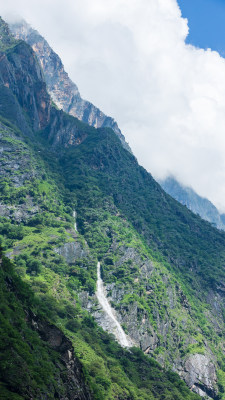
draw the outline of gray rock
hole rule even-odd
[[[91,103],[81,98],[77,85],[72,82],[65,70],[61,60],[57,54],[53,51],[45,39],[40,34],[24,21],[18,23],[9,25],[12,33],[16,38],[24,40],[33,48],[42,67],[49,92],[56,105],[61,109],[82,121],[96,128],[104,127],[105,128],[111,128],[119,138],[124,148],[131,152],[131,150],[114,119],[106,115]]]
[[[83,248],[79,242],[70,242],[65,244],[59,248],[56,248],[55,250],[59,255],[63,256],[68,264],[73,264],[75,263],[77,259],[85,258],[88,254],[88,250]]]
[[[215,366],[212,360],[212,358],[207,355],[197,354],[191,354],[187,359],[184,365],[184,371],[180,374],[185,380],[189,387],[196,392],[201,396],[208,396],[214,398],[216,394],[215,383],[216,385],[217,380]]]

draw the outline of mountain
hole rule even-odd
[[[49,92],[53,100],[60,109],[76,117],[80,120],[88,124],[97,128],[102,127],[108,127],[114,130],[120,139],[124,147],[129,151],[131,150],[120,130],[116,122],[110,117],[104,115],[99,109],[89,102],[82,99],[76,84],[72,82],[65,71],[61,60],[58,55],[54,52],[45,39],[35,30],[23,20],[21,22],[10,24],[10,28],[15,38],[23,40],[29,44],[35,52],[42,67]],[[170,176],[165,179],[158,182],[166,192],[182,204],[187,206],[193,212],[199,215],[207,221],[213,224],[219,229],[225,230],[225,224],[221,215],[214,205],[208,200],[200,196],[190,188],[184,186]]]
[[[123,145],[127,150],[131,151],[114,119],[106,115],[91,103],[81,98],[77,85],[72,82],[65,70],[61,60],[57,54],[53,51],[45,39],[40,34],[24,21],[18,23],[10,24],[10,29],[17,40],[18,39],[22,39],[32,47],[35,52],[42,67],[47,85],[48,91],[56,105],[61,109],[73,116],[95,128],[106,127],[113,129],[120,139]]]
[[[94,134],[105,137],[110,132],[122,149],[121,143],[113,131],[93,129],[53,107],[44,82],[42,72],[32,49],[24,42],[14,40],[9,34],[7,25],[0,19],[1,46],[0,63],[0,105],[1,177],[0,232],[2,244],[7,257],[0,255],[1,341],[0,376],[0,397],[7,400],[38,399],[130,399],[198,399],[197,395],[193,394],[174,372],[163,370],[156,361],[146,356],[138,348],[124,349],[116,342],[113,336],[106,333],[96,324],[93,318],[80,304],[87,295],[94,296],[97,274],[97,259],[101,253],[89,245],[84,236],[76,230],[74,206],[78,207],[76,191],[70,191],[66,186],[68,179],[63,163],[64,154],[69,147],[80,146],[89,136],[92,141]],[[96,304],[95,311],[102,312],[100,306]],[[92,189],[97,195],[98,191],[93,183]],[[98,210],[103,212],[100,201]],[[86,205],[92,206],[88,199]]]
[[[200,196],[192,189],[181,184],[175,178],[171,177],[167,177],[166,179],[158,181],[165,191],[174,198],[182,204],[186,206],[193,212],[201,216],[205,220],[213,224],[219,229],[225,230],[225,226],[224,222],[223,217],[219,212],[215,206],[207,199]]]
[[[112,129],[91,127],[54,106],[47,91],[43,73],[32,49],[29,45],[10,36],[6,24],[0,20],[1,43],[0,68],[0,194],[0,235],[5,256],[3,274],[0,287],[3,292],[1,314],[1,350],[5,357],[0,359],[1,397],[10,399],[43,398],[73,399],[74,386],[82,397],[82,391],[96,399],[169,399],[223,398],[225,390],[224,319],[225,273],[225,233],[219,231],[165,193],[148,172],[139,166],[135,157],[123,147],[121,141]],[[77,368],[77,374],[73,375],[72,395],[67,385],[69,374],[74,372],[73,368],[68,371],[66,362],[69,358]],[[121,340],[116,334],[112,319],[121,329],[130,346],[129,350],[120,346]],[[34,362],[35,350],[44,356]],[[67,358],[60,347],[60,343],[65,343]],[[32,300],[27,299],[26,293],[31,293]],[[47,365],[50,373],[46,375]]]

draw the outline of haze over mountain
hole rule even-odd
[[[193,47],[185,44],[188,28],[187,21],[181,18],[181,13],[176,1],[144,0],[139,1],[117,0],[113,2],[106,0],[83,0],[55,2],[53,7],[51,1],[35,1],[20,0],[16,2],[12,0],[2,1],[2,10],[7,12],[21,13],[47,40],[61,58],[71,78],[78,86],[83,98],[88,99],[106,114],[112,116],[117,122],[141,164],[157,178],[164,178],[168,175],[172,175],[186,186],[190,186],[201,196],[208,198],[221,212],[225,196],[224,133],[225,86],[224,79],[225,69],[224,60],[218,53]]]
[[[216,207],[208,200],[199,196],[192,188],[186,187],[180,183],[172,177],[169,177],[164,180],[159,181],[160,184],[165,191],[182,204],[186,206],[193,212],[201,216],[205,220],[210,222],[215,225],[219,229],[225,230],[224,219],[224,214],[220,214]]]

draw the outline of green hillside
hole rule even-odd
[[[129,352],[121,348],[112,337],[99,328],[89,314],[82,309],[78,297],[79,290],[87,290],[91,293],[95,291],[97,252],[89,250],[82,236],[78,235],[74,236],[71,202],[75,201],[62,186],[60,191],[56,185],[58,173],[53,175],[37,151],[36,158],[32,145],[27,145],[22,137],[15,136],[12,130],[2,124],[1,129],[1,147],[7,146],[6,157],[3,162],[7,167],[1,186],[3,194],[1,200],[11,217],[1,217],[0,230],[4,248],[9,256],[14,258],[16,274],[8,258],[3,258],[1,265],[1,350],[0,373],[1,379],[0,394],[2,399],[28,399],[32,396],[36,398],[62,398],[70,392],[63,353],[64,348],[56,348],[47,338],[50,326],[53,331],[52,337],[65,334],[69,350],[73,345],[75,356],[83,363],[79,378],[82,391],[79,397],[68,397],[86,399],[88,387],[90,392],[90,398],[99,399],[193,399],[198,397],[190,392],[177,375],[171,372],[166,372],[154,361],[135,348]],[[55,252],[55,247],[72,242],[86,249],[85,257],[76,261],[75,265],[68,265],[63,258]],[[7,156],[7,150],[10,154],[10,161],[21,164],[14,175],[10,168]],[[17,188],[12,184],[15,177],[24,181],[23,187]],[[81,391],[80,387],[74,387],[73,396]],[[26,174],[32,174],[32,181],[28,180]],[[40,210],[32,217],[36,206]],[[23,218],[20,222],[16,218]]]
[[[2,265],[2,338],[9,337],[10,353],[2,340],[3,360],[1,364],[2,397],[9,400],[13,392],[17,398],[62,398],[66,394],[70,400],[76,398],[68,387],[68,378],[61,365],[65,362],[48,341],[37,335],[38,329],[25,315],[35,315],[34,323],[40,321],[45,332],[49,325],[70,341],[80,369],[81,400],[85,389],[93,399],[198,399],[197,395],[192,393],[174,371],[178,373],[191,389],[205,397],[225,399],[224,312],[224,268],[225,234],[220,232],[168,196],[145,170],[139,166],[134,156],[124,149],[115,133],[108,129],[95,129],[56,109],[47,93],[41,70],[31,49],[21,42],[16,42],[9,52],[1,50],[0,71],[0,107],[2,111],[0,126],[1,169],[0,232],[4,253],[14,262],[14,269],[5,258]],[[120,347],[110,335],[101,329],[104,319],[95,296],[98,260],[101,261],[102,274],[108,296],[125,332],[130,336],[136,346],[128,351]],[[74,210],[77,214],[78,233],[74,229]],[[12,364],[12,350],[19,362]],[[41,358],[36,358],[36,350]]]

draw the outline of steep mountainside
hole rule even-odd
[[[170,195],[182,204],[187,206],[190,210],[199,215],[204,219],[209,222],[215,225],[219,229],[225,230],[225,226],[223,218],[215,206],[208,200],[198,195],[195,191],[188,187],[185,187],[172,177],[167,177],[166,179],[159,182],[163,189]]]
[[[0,119],[1,180],[0,231],[4,252],[14,261],[16,273],[30,286],[38,302],[38,311],[53,325],[60,329],[72,343],[75,355],[82,364],[90,393],[96,399],[171,399],[194,399],[199,397],[188,390],[174,371],[180,375],[192,390],[207,398],[224,398],[225,386],[224,298],[225,290],[225,234],[217,230],[170,197],[138,163],[134,156],[123,147],[117,135],[110,129],[103,128],[95,129],[51,106],[51,100],[46,91],[42,73],[31,48],[26,43],[14,41],[0,53],[0,89],[4,95],[0,99]],[[112,333],[107,316],[99,303],[96,288],[98,262],[101,262],[101,274],[109,301],[114,310],[114,316],[137,348],[127,351],[116,344],[112,336],[104,332],[98,325]],[[161,368],[151,357],[155,358],[167,371]]]
[[[192,394],[176,373],[163,370],[156,361],[146,356],[138,348],[132,348],[129,352],[119,346],[111,336],[104,332],[94,321],[90,314],[81,307],[82,297],[94,296],[97,276],[97,262],[100,252],[89,246],[83,235],[77,232],[75,221],[77,201],[76,192],[69,190],[64,186],[69,177],[64,177],[64,167],[60,165],[60,157],[68,147],[79,146],[93,132],[101,133],[56,109],[51,107],[41,72],[33,52],[29,46],[22,42],[16,42],[10,39],[0,54],[0,90],[6,89],[0,100],[1,109],[5,106],[7,119],[1,113],[0,120],[1,181],[0,232],[3,247],[6,253],[14,262],[16,275],[10,262],[5,257],[1,262],[1,322],[0,397],[6,400],[38,398],[43,399],[122,399],[197,399],[198,395]],[[7,26],[0,20],[1,30],[7,35]],[[30,291],[22,282],[18,275],[29,285]],[[100,305],[96,304],[95,310],[101,311]],[[104,252],[104,244],[100,251]]]
[[[55,52],[51,48],[47,42],[40,34],[24,21],[9,25],[14,36],[27,42],[34,50],[42,66],[49,93],[50,93],[52,98],[59,108],[96,128],[103,127],[108,127],[114,130],[120,139],[123,145],[127,150],[131,151],[115,121],[111,118],[105,115],[91,103],[82,99],[77,87],[70,79],[65,71],[61,60]],[[159,182],[163,189],[170,195],[182,204],[187,206],[193,212],[199,215],[207,221],[212,223],[219,229],[225,230],[225,225],[223,221],[223,217],[212,203],[208,200],[199,196],[190,188],[184,186],[179,183],[172,177],[169,177]]]
[[[137,349],[132,349],[129,353],[118,345],[113,338],[102,331],[82,308],[78,294],[94,294],[95,288],[97,259],[94,251],[90,249],[82,236],[74,231],[73,207],[76,199],[58,183],[61,176],[55,171],[60,169],[55,160],[55,155],[47,155],[49,164],[52,164],[53,174],[46,163],[44,147],[32,144],[21,132],[15,131],[6,120],[8,126],[1,123],[1,180],[0,233],[7,256],[14,260],[16,272],[32,289],[36,296],[28,288],[15,274],[13,267],[5,257],[1,262],[0,289],[1,304],[0,311],[1,354],[0,363],[0,398],[7,400],[17,400],[34,398],[43,399],[116,399],[164,399],[197,399],[180,380],[178,376],[170,372],[164,372],[155,361],[146,357]]]
[[[61,60],[57,54],[53,51],[45,39],[40,34],[24,21],[9,26],[13,34],[17,39],[21,39],[28,43],[34,50],[38,58],[43,69],[48,90],[53,100],[58,107],[71,115],[88,124],[96,128],[103,127],[107,127],[113,129],[120,139],[124,147],[130,151],[129,145],[126,142],[117,124],[113,118],[107,116],[99,109],[89,102],[81,98],[77,85],[72,82],[65,70]]]

